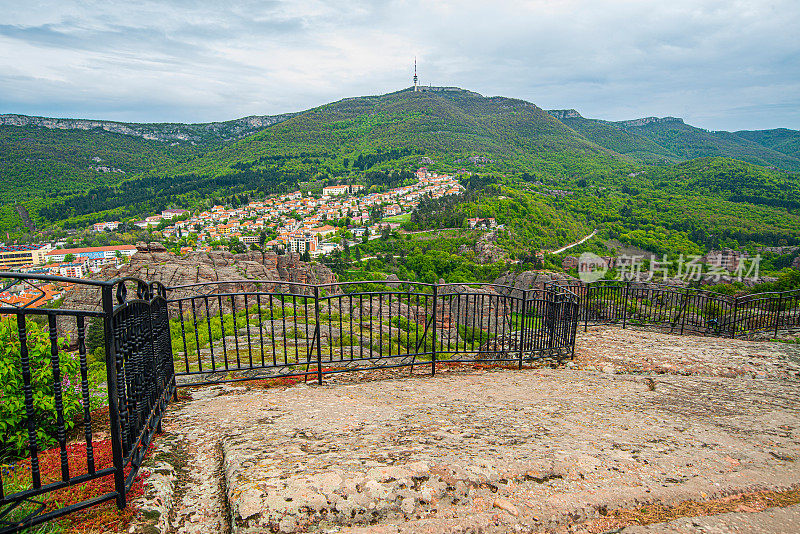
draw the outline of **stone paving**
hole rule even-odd
[[[628,508],[651,502],[674,503],[760,489],[785,490],[800,483],[800,381],[797,377],[799,345],[685,337],[599,327],[579,336],[575,361],[565,368],[516,370],[467,368],[428,376],[409,376],[408,370],[385,372],[390,378],[375,380],[381,372],[340,375],[323,386],[302,385],[267,389],[228,385],[194,389],[191,400],[172,406],[164,422],[167,437],[187,451],[182,484],[192,491],[176,490],[173,498],[151,494],[150,498],[174,502],[164,532],[549,532],[590,531],[592,522],[614,508]],[[679,523],[647,526],[657,532],[689,532]],[[788,513],[766,531],[779,532],[796,514]]]

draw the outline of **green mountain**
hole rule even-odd
[[[589,141],[533,104],[520,100],[498,97],[487,98],[475,93],[453,88],[428,88],[420,92],[407,90],[380,96],[349,98],[303,112],[249,136],[200,156],[179,161],[166,160],[135,180],[129,180],[116,187],[104,187],[51,204],[40,211],[44,219],[52,221],[70,217],[79,217],[104,210],[114,210],[113,217],[153,211],[170,202],[186,204],[215,195],[232,195],[250,191],[273,192],[296,186],[300,182],[362,174],[368,170],[409,169],[423,164],[454,171],[462,167],[471,171],[526,172],[543,178],[579,176],[603,177],[631,167],[620,155]]]
[[[671,117],[653,117],[615,122],[584,118],[576,110],[550,110],[551,115],[560,119],[563,123],[594,143],[644,163],[673,163],[701,157],[728,157],[764,166],[773,166],[792,171],[800,171],[800,132],[786,129],[731,132],[706,130],[686,124],[682,119]]]
[[[488,183],[528,190],[532,209],[485,201],[458,212],[501,214],[505,209],[522,217],[552,209],[566,210],[550,228],[546,221],[523,229],[521,242],[533,242],[537,228],[546,239],[540,244],[563,240],[596,225],[615,225],[617,235],[631,234],[651,216],[647,203],[656,198],[666,206],[657,213],[670,213],[657,227],[669,229],[676,244],[689,239],[707,245],[692,220],[679,214],[695,213],[705,221],[716,212],[737,213],[728,223],[761,225],[754,234],[725,236],[740,241],[791,239],[797,227],[798,176],[767,166],[800,169],[798,133],[789,129],[752,132],[709,132],[670,118],[612,122],[583,118],[575,110],[545,111],[529,102],[503,97],[487,97],[457,88],[427,88],[420,92],[405,90],[389,94],[345,99],[300,113],[201,125],[152,124],[147,125],[0,115],[0,191],[5,202],[0,207],[0,232],[19,229],[25,208],[35,224],[81,228],[94,221],[140,217],[172,205],[191,206],[221,199],[235,200],[298,188],[298,184],[353,179],[381,188],[407,178],[388,172],[426,165],[437,171],[481,173]],[[731,160],[720,156],[732,157],[758,165]]]
[[[360,156],[373,156],[399,149],[410,152],[408,160],[419,160],[422,155],[438,162],[457,166],[471,156],[485,158],[484,167],[500,169],[538,169],[543,172],[562,175],[582,170],[593,163],[602,169],[619,166],[620,159],[618,155],[586,139],[532,103],[504,97],[484,97],[476,93],[455,88],[426,88],[419,92],[408,90],[377,96],[350,98],[312,109],[183,165],[169,167],[169,173],[191,172],[211,175],[228,174],[245,166],[256,166],[267,158],[281,157],[299,159],[292,167],[297,171],[346,173]],[[396,158],[377,158],[378,168],[383,161]]]

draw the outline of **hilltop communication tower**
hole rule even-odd
[[[413,75],[414,92],[418,92],[418,79],[417,72],[416,57],[414,60],[414,77]]]

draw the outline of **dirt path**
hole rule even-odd
[[[597,228],[592,233],[573,243],[561,248],[551,252],[551,254],[558,254],[570,249],[583,243],[597,234]]]

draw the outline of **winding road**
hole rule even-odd
[[[592,233],[573,243],[559,249],[551,252],[551,254],[558,254],[583,243],[597,234],[597,228]]]

